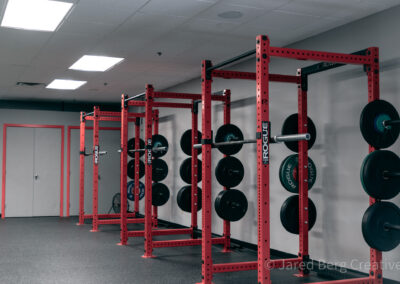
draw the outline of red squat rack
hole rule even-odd
[[[145,245],[143,258],[149,258],[153,257],[153,248],[169,247],[201,245],[201,239],[196,239],[195,232],[197,228],[197,185],[198,181],[197,172],[198,157],[197,153],[198,149],[192,148],[192,158],[191,171],[192,175],[191,194],[191,228],[167,229],[154,229],[154,218],[151,217],[152,196],[151,192],[152,184],[152,152],[150,151],[152,143],[152,126],[150,113],[156,108],[167,108],[190,109],[192,114],[192,145],[196,144],[198,140],[198,105],[202,96],[199,94],[183,93],[161,92],[156,92],[152,85],[146,85],[146,92],[132,97],[128,97],[122,94],[121,103],[121,175],[121,190],[126,188],[126,170],[127,138],[128,128],[127,119],[129,115],[128,106],[145,107],[145,139],[146,149],[145,156],[146,160],[145,177],[145,207],[144,222],[145,226],[144,230],[136,231],[128,231],[126,222],[127,216],[121,213],[121,244],[126,245],[129,237],[145,237],[144,245]],[[212,95],[210,99],[216,101],[220,101],[224,103],[224,119],[225,123],[229,123],[230,119],[230,90],[226,90]],[[224,237],[216,238],[209,239],[214,244],[224,244],[225,251],[229,251],[230,243],[230,231],[229,222],[224,222]],[[153,236],[166,235],[182,235],[187,233],[192,237],[189,239],[169,240],[153,241]],[[166,99],[190,100],[190,103],[181,103],[163,102],[155,101],[155,98]],[[122,198],[121,203],[121,212],[126,212],[123,207],[126,204]],[[138,152],[136,152],[136,160],[138,157]]]
[[[280,82],[298,84],[298,133],[307,133],[307,103],[308,79],[309,75],[348,64],[363,65],[366,71],[368,79],[368,102],[379,99],[379,61],[378,48],[373,47],[350,54],[337,53],[275,47],[270,46],[269,38],[265,35],[258,35],[256,41],[256,49],[252,50],[233,58],[213,66],[211,62],[206,60],[202,62],[202,158],[202,207],[202,283],[211,284],[214,273],[250,270],[258,270],[258,283],[264,284],[271,283],[271,269],[296,266],[301,270],[297,276],[306,276],[309,272],[302,263],[310,261],[308,247],[308,213],[307,209],[308,191],[307,176],[308,144],[307,140],[299,141],[299,178],[300,182],[299,215],[299,250],[298,257],[289,259],[270,259],[270,193],[269,164],[270,138],[269,97],[269,82]],[[212,144],[211,111],[211,88],[213,76],[217,78],[255,80],[257,87],[256,101],[257,107],[257,184],[258,236],[258,257],[256,261],[214,264],[212,260],[211,203],[211,156]],[[332,281],[318,282],[328,284],[334,283],[371,284],[382,284],[382,252],[370,248],[370,259],[371,269],[368,277]],[[322,62],[297,70],[297,76],[273,74],[269,73],[269,65],[271,57],[279,57],[298,60],[309,60]],[[256,72],[244,72],[221,70],[220,68],[234,62],[256,54]],[[375,199],[370,198],[370,204],[375,203]],[[373,152],[374,148],[370,146],[369,151]]]
[[[103,214],[98,214],[98,187],[99,189],[98,177],[99,155],[103,152],[100,151],[99,134],[99,130],[120,130],[120,127],[99,127],[100,121],[120,121],[121,117],[121,112],[101,111],[96,105],[93,112],[89,113],[81,112],[80,117],[80,168],[79,191],[79,221],[76,225],[83,225],[86,219],[92,219],[92,232],[98,232],[98,225],[119,224],[121,213]],[[93,166],[92,207],[92,214],[85,214],[84,201],[85,159],[87,155],[93,155],[92,160]],[[139,204],[138,191],[139,193],[139,184],[135,184],[135,199],[134,201],[135,211],[126,215],[130,218],[127,222],[132,223],[139,223],[141,219],[135,218],[138,212]],[[85,129],[93,129],[93,153],[86,153],[85,144]],[[144,117],[144,113],[130,113],[129,120],[135,122]],[[86,127],[86,120],[90,120],[93,121],[93,127]],[[137,123],[136,130],[140,133],[140,123]],[[125,188],[125,196],[126,194],[126,186]]]

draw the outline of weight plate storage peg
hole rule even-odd
[[[399,135],[400,131],[400,126],[399,115],[395,108],[389,102],[382,100],[376,100],[367,104],[364,108],[361,114],[360,121],[360,128],[362,135],[367,142],[372,146],[378,149],[386,148],[392,145],[397,139]]]
[[[226,124],[218,128],[215,138],[215,142],[217,143],[221,142],[240,141],[244,139],[242,131],[236,126],[232,124]],[[220,152],[226,155],[233,155],[239,152],[242,148],[243,144],[232,144],[234,145],[229,145],[219,146],[218,149]]]
[[[155,206],[161,206],[165,204],[169,200],[170,194],[169,189],[165,184],[161,183],[153,183],[152,188],[152,205]]]
[[[189,129],[185,131],[181,137],[180,144],[180,146],[183,152],[187,155],[191,156],[192,154],[192,129]],[[197,136],[198,138],[196,142],[195,140],[195,144],[197,144],[201,143],[201,139],[202,135],[200,131],[198,131]],[[197,148],[197,154],[201,154],[202,151],[200,147],[198,150]]]
[[[219,217],[230,222],[237,221],[243,218],[247,211],[248,205],[247,199],[245,195],[240,190],[234,189],[227,189],[229,190],[224,190],[219,193],[214,203],[215,209]]]
[[[164,156],[168,151],[168,142],[166,138],[162,135],[158,134],[156,134],[152,136],[152,146],[153,148],[166,147],[166,149],[164,150],[152,151],[153,157],[158,158]]]
[[[215,173],[217,181],[223,186],[230,188],[234,187],[240,184],[243,179],[244,175],[244,168],[240,160],[232,156],[228,156],[221,159],[216,166]]]
[[[297,113],[290,115],[284,122],[282,128],[282,135],[298,134],[298,114]],[[310,139],[308,142],[308,149],[312,148],[316,140],[316,129],[315,125],[312,120],[308,117],[307,118],[307,131],[310,135]],[[287,147],[291,150],[295,152],[298,152],[298,141],[292,141],[290,142],[284,142]]]
[[[191,199],[192,201],[191,194],[191,185],[187,185],[187,186],[182,187],[179,191],[177,195],[177,203],[180,209],[186,212],[191,212]],[[202,193],[201,189],[197,186],[197,211],[200,211],[202,207]]]
[[[159,182],[163,180],[167,177],[168,173],[168,166],[166,162],[164,160],[160,159],[153,159],[152,164],[152,180],[156,182]]]
[[[128,154],[130,157],[135,158],[135,152],[129,152],[129,150],[134,150],[135,148],[135,138],[130,138],[132,139],[129,139],[127,144]],[[139,148],[141,149],[145,148],[145,143],[141,138],[139,141]],[[143,151],[141,152],[139,152],[139,156],[141,157],[146,153]]]
[[[364,160],[361,169],[360,176],[362,185],[366,193],[370,196],[377,199],[392,199],[400,192],[400,158],[393,152],[386,150],[377,150],[370,153]]]
[[[129,181],[127,184],[127,198],[132,201],[136,200],[135,199],[134,191],[135,181]],[[145,185],[141,182],[139,180],[139,200],[143,199],[143,198],[145,194]]]
[[[192,162],[192,158],[186,158],[182,163],[179,170],[180,174],[180,176],[185,183],[191,184],[192,180],[192,169],[191,164]],[[197,169],[197,177],[199,183],[202,179],[202,164],[201,160],[198,160]]]
[[[394,204],[390,202],[376,202],[367,209],[362,220],[362,231],[364,239],[370,247],[382,251],[390,251],[397,247],[400,243],[400,209]]]
[[[279,175],[280,181],[283,187],[290,192],[295,193],[299,193],[299,181],[298,177],[299,173],[298,165],[299,161],[298,154],[294,154],[285,158],[282,163],[279,170]],[[314,184],[316,179],[317,172],[316,167],[314,163],[310,157],[308,159],[308,189],[310,190]]]
[[[134,179],[135,179],[135,160],[133,159],[129,161],[127,167],[127,174],[129,178]],[[145,165],[143,161],[141,160],[139,160],[139,178],[141,178],[144,176],[145,172]]]
[[[299,234],[299,195],[294,195],[286,199],[281,208],[280,212],[280,216],[281,222],[284,228],[289,232],[295,234]],[[311,199],[308,199],[308,218],[309,216],[308,224],[308,228],[310,231],[315,224],[317,216],[316,208],[314,204]]]
[[[121,194],[119,193],[117,193],[113,196],[112,201],[112,208],[115,213],[120,213],[121,211]],[[127,212],[129,212],[129,204],[127,201]]]

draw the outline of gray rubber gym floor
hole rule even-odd
[[[42,217],[38,218],[9,218],[0,222],[0,283],[75,283],[170,283],[195,283],[201,281],[201,247],[160,248],[155,250],[156,259],[143,259],[143,238],[129,238],[129,246],[116,246],[119,239],[119,227],[115,225],[100,226],[102,232],[94,233],[89,232],[90,225],[76,226],[77,218],[61,219],[54,217]],[[230,253],[222,253],[220,247],[214,247],[214,255],[215,263],[256,260],[256,252],[248,249],[236,248]],[[255,271],[215,274],[214,283],[257,283],[257,276]],[[318,277],[314,272],[304,280],[292,276],[295,271],[281,270],[272,270],[272,283],[303,283],[321,281],[330,279]],[[154,239],[166,239],[165,235]]]

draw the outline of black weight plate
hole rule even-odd
[[[128,150],[133,150],[135,149],[135,138],[132,138],[128,140],[127,147]],[[141,138],[139,141],[139,149],[144,149],[145,147],[145,143]],[[128,151],[128,155],[133,158],[135,158],[135,152],[130,152]],[[146,152],[143,151],[139,152],[139,156],[142,157],[145,153]]]
[[[392,250],[398,246],[400,242],[400,231],[395,229],[391,229],[385,226],[388,224],[400,226],[400,209],[394,204],[390,202],[377,202],[370,206],[366,211],[363,217],[362,222],[362,230],[363,236],[368,245],[372,248],[376,249],[380,251],[388,251]]]
[[[112,201],[112,208],[115,213],[120,213],[121,209],[121,194],[119,193],[117,193],[113,196]],[[127,212],[129,212],[129,203],[127,203]]]
[[[152,205],[157,206],[161,206],[165,204],[169,200],[170,194],[168,187],[165,184],[161,183],[153,183],[152,188]]]
[[[215,173],[217,181],[223,186],[230,188],[235,187],[240,184],[243,179],[244,175],[244,168],[240,160],[232,156],[228,156],[221,159],[216,166]]]
[[[191,185],[187,185],[189,186],[185,186],[180,189],[177,195],[177,203],[180,209],[186,212],[191,212],[191,199],[192,201],[191,194]],[[197,211],[200,211],[202,207],[202,193],[201,189],[197,186]]]
[[[191,166],[192,160],[192,158],[186,158],[182,163],[179,170],[180,174],[180,176],[185,183],[191,184],[192,178],[191,180],[192,174]],[[202,179],[202,164],[201,160],[198,160],[197,169],[197,177],[199,183]]]
[[[367,194],[376,199],[392,199],[400,192],[400,178],[391,178],[383,176],[385,172],[391,172],[396,173],[400,172],[400,158],[393,152],[386,150],[377,150],[370,153],[364,160],[361,169],[360,176],[363,187]]]
[[[397,139],[399,135],[400,131],[400,125],[396,124],[386,127],[383,126],[383,121],[390,120],[399,120],[399,115],[395,108],[388,102],[383,100],[376,100],[367,104],[364,108],[361,114],[360,119],[360,129],[362,134],[364,138],[369,144],[378,149],[386,148],[392,145]]]
[[[187,155],[191,156],[192,154],[192,129],[189,129],[185,131],[181,137],[180,144],[180,146],[183,152]],[[202,135],[200,131],[198,131],[196,144],[200,144]],[[198,150],[197,148],[197,152],[199,155],[202,151],[200,147]]]
[[[281,222],[284,228],[289,232],[295,234],[299,234],[299,195],[294,195],[286,199],[281,208],[280,215]],[[308,224],[308,228],[310,231],[315,224],[317,216],[316,208],[314,204],[311,199],[308,199],[308,211],[309,219]]]
[[[215,138],[216,143],[220,142],[224,142],[235,141],[243,140],[243,134],[240,129],[236,126],[232,124],[225,124],[220,127],[217,131]],[[226,155],[233,155],[239,152],[241,149],[243,145],[241,144],[235,144],[237,145],[233,145],[219,146],[218,149],[220,152]]]
[[[135,181],[129,181],[127,184],[127,198],[132,201],[136,200],[135,199],[134,195],[134,191]],[[143,199],[143,198],[145,194],[145,187],[143,183],[139,181],[139,200]]]
[[[167,149],[166,150],[158,151],[153,151],[152,153],[153,157],[158,158],[164,156],[168,151],[168,143],[167,139],[163,136],[159,134],[156,134],[152,136],[152,146],[153,148],[160,147],[167,147]]]
[[[233,222],[233,221],[237,221],[244,217],[247,211],[248,205],[247,199],[245,195],[240,190],[234,189],[230,189],[228,190],[224,190],[219,193],[215,201],[215,209],[219,217],[225,220]]]
[[[127,165],[127,174],[129,178],[134,179],[135,179],[135,160],[133,159],[129,161]],[[139,178],[141,178],[144,176],[145,172],[145,165],[143,161],[141,160],[139,160]]]
[[[290,115],[284,122],[282,128],[282,135],[298,134],[298,114],[297,113]],[[316,140],[316,128],[312,120],[308,117],[307,118],[307,124],[308,128],[307,132],[311,135],[309,142],[308,140],[308,149],[310,149],[314,144]],[[298,152],[298,141],[293,141],[291,142],[284,142],[287,147],[291,150],[295,152]]]
[[[299,191],[298,174],[299,176],[298,169],[298,154],[294,154],[285,158],[282,163],[279,170],[279,175],[280,181],[283,187],[290,192],[294,193],[298,193]],[[313,186],[315,182],[317,173],[316,167],[314,163],[310,157],[308,159],[308,189],[310,190]]]
[[[163,180],[167,177],[168,173],[168,166],[167,164],[164,160],[160,159],[153,159],[152,164],[152,180],[156,182],[162,181]]]

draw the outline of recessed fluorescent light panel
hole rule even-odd
[[[121,58],[102,56],[84,55],[76,62],[72,65],[69,69],[85,71],[98,71],[103,72],[110,69],[123,60],[125,58]]]
[[[69,80],[59,79],[55,79],[49,85],[48,84],[46,88],[52,89],[69,90],[73,90],[77,89],[83,85],[87,83],[87,81],[81,81]]]
[[[9,0],[2,20],[1,26],[6,27],[19,29],[43,31],[54,31],[74,4],[59,1],[39,0]]]

